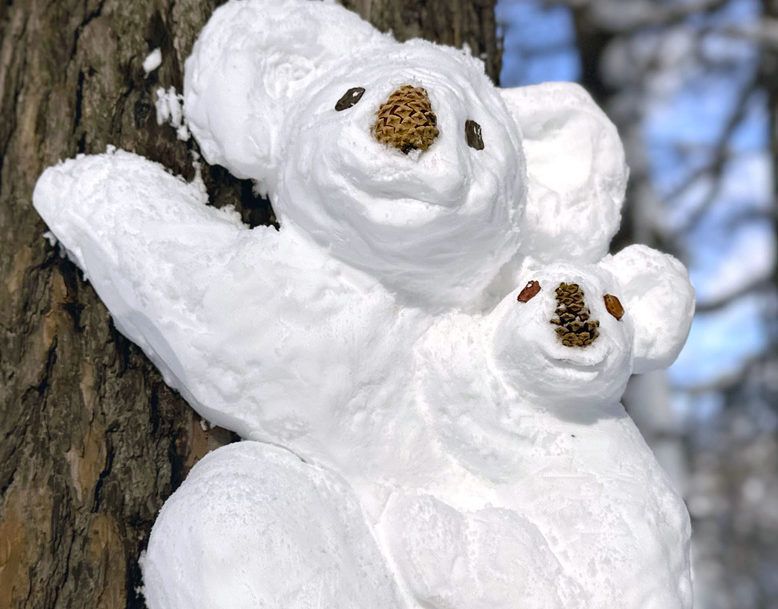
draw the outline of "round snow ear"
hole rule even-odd
[[[273,190],[275,167],[283,146],[284,122],[291,109],[298,107],[319,76],[330,68],[353,60],[351,53],[357,49],[394,42],[355,14],[337,5],[305,0],[232,0],[215,11],[201,33],[185,66],[184,93],[184,109],[189,127],[209,163],[222,165],[239,178],[257,179],[262,190]]]
[[[616,128],[583,88],[573,83],[547,83],[539,85],[501,90],[502,96],[522,134],[528,174],[528,195],[522,231],[523,251],[545,262],[560,260],[596,262],[607,253],[609,243],[619,226],[628,174],[623,147]]]
[[[674,361],[684,344],[690,328],[695,308],[695,293],[685,268],[676,258],[643,245],[632,245],[613,256],[607,256],[600,264],[617,278],[622,289],[617,295],[626,313],[632,318],[634,327],[634,374],[667,367]]]

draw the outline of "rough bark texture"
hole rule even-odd
[[[479,57],[484,61],[487,74],[497,83],[502,60],[497,39],[494,7],[497,0],[340,0],[343,5],[358,13],[383,31],[391,31],[400,42],[417,36],[459,48],[467,45],[475,56]]]
[[[0,4],[0,322],[0,608],[111,608],[143,606],[137,562],[159,508],[198,459],[212,448],[236,439],[228,431],[202,428],[200,420],[178,395],[168,389],[138,348],[117,333],[103,305],[75,267],[41,237],[46,228],[30,204],[36,178],[46,166],[81,152],[100,153],[109,144],[142,154],[187,177],[192,177],[191,144],[178,141],[172,128],[156,125],[154,105],[156,87],[182,86],[182,66],[197,34],[218,0],[3,0]],[[422,36],[459,46],[465,43],[484,57],[493,78],[500,68],[494,29],[493,0],[421,0],[417,2],[354,0],[347,3],[383,29],[392,29],[399,39]],[[233,179],[219,167],[205,169],[205,179],[215,204],[238,203],[247,222],[253,225],[272,219],[268,204],[251,196],[251,184]],[[146,78],[141,64],[149,51],[160,46],[164,58],[160,69]]]

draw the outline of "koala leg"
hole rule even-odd
[[[585,599],[576,585],[565,575],[542,535],[533,524],[513,510],[493,508],[463,513],[428,495],[395,497],[389,505],[381,529],[396,564],[416,600],[425,608],[446,609],[506,609],[518,607],[525,609],[567,609],[586,607]]]
[[[147,551],[141,560],[147,604],[150,609],[239,609],[258,608],[299,609],[315,607],[337,609],[398,609],[404,606],[382,556],[365,523],[358,502],[347,483],[334,474],[304,462],[285,449],[263,443],[246,441],[215,450],[196,465],[180,488],[165,502],[152,531]]]

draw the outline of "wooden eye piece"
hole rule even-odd
[[[465,123],[465,132],[467,144],[471,147],[477,150],[484,150],[484,144],[481,131],[481,126],[476,122],[472,120],[467,120]]]
[[[607,311],[614,317],[618,320],[621,320],[625,312],[623,307],[621,303],[617,297],[613,295],[609,294],[604,294],[604,300]]]
[[[335,106],[335,111],[342,111],[352,107],[359,102],[365,92],[365,89],[361,87],[356,87],[348,90],[338,101]]]
[[[522,290],[519,294],[517,300],[518,302],[525,303],[529,301],[541,291],[541,287],[538,281],[533,280],[528,282],[526,286]]]

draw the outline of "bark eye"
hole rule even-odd
[[[484,144],[482,136],[481,127],[478,123],[472,120],[467,120],[465,123],[465,132],[467,144],[476,150],[484,150]]]
[[[517,297],[517,301],[522,303],[526,303],[539,293],[541,289],[541,287],[538,281],[533,280],[528,282],[526,286],[522,290]]]
[[[617,297],[613,295],[609,294],[604,294],[604,300],[607,311],[614,317],[618,320],[621,320],[625,312],[623,307],[621,303]]]
[[[365,92],[365,89],[361,87],[356,87],[348,90],[338,101],[335,106],[335,111],[342,111],[352,107],[359,102]]]

